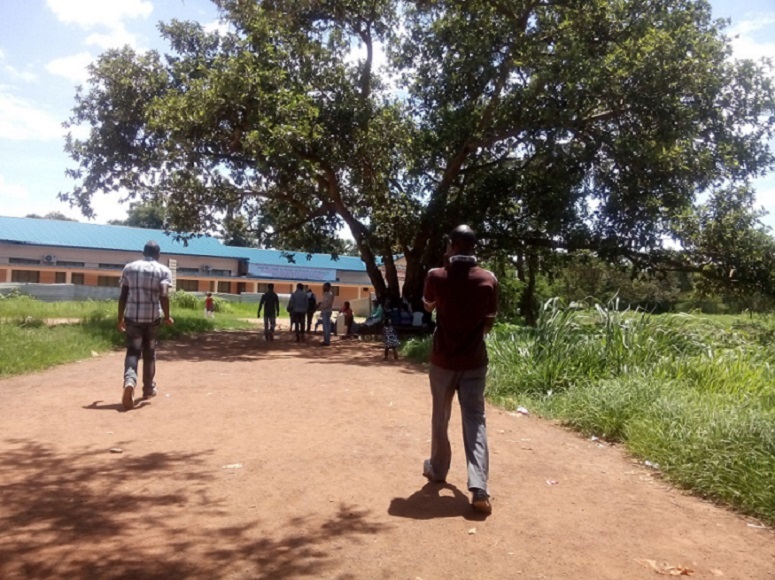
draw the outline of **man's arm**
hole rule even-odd
[[[257,313],[257,317],[260,318],[261,314],[262,307],[264,306],[265,302],[266,294],[263,294],[261,297],[258,308]]]
[[[124,332],[126,329],[124,317],[129,290],[128,286],[122,286],[118,304],[118,320],[117,327],[120,332]]]
[[[487,315],[485,318],[484,323],[484,333],[487,334],[492,330],[496,317],[495,313],[491,315]]]
[[[170,315],[170,302],[168,296],[161,296],[160,301],[161,305],[164,316],[163,322],[169,325],[174,323],[174,321]]]
[[[496,278],[491,298],[489,311],[490,313],[485,316],[484,327],[484,333],[487,334],[492,330],[496,318],[499,296],[499,285]]]
[[[436,307],[436,301],[429,275],[427,275],[425,281],[422,298],[423,305],[424,309],[428,312],[432,312]]]
[[[164,318],[163,320],[164,324],[170,325],[174,324],[174,321],[170,315],[170,310],[169,291],[171,283],[171,277],[168,281],[164,281],[161,286],[160,302]]]

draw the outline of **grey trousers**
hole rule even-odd
[[[448,431],[452,402],[456,390],[461,410],[464,448],[466,457],[468,478],[467,482],[469,490],[477,489],[488,490],[489,457],[487,440],[484,395],[487,367],[461,371],[447,370],[431,364],[429,375],[433,406],[432,415],[432,437],[430,462],[435,476],[439,479],[445,479],[450,467],[451,459],[451,448]]]

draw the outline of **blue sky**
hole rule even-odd
[[[196,20],[207,26],[215,26],[217,17],[214,6],[207,0],[0,0],[0,215],[21,216],[31,213],[42,215],[56,211],[81,221],[87,221],[78,211],[57,200],[57,193],[71,189],[73,182],[63,175],[72,162],[63,151],[63,122],[67,119],[74,104],[75,86],[86,80],[85,66],[106,49],[128,44],[138,50],[157,49],[163,52],[168,48],[160,41],[156,26],[158,22],[174,19]],[[771,57],[775,63],[775,0],[712,0],[714,17],[732,19],[729,31],[737,58]],[[755,181],[758,202],[770,213],[764,221],[775,228],[775,172]],[[126,217],[126,207],[118,203],[116,198],[96,195],[93,204],[97,224]]]

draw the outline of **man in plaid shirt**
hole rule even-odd
[[[159,263],[160,247],[155,241],[150,241],[145,244],[143,251],[144,258],[127,264],[122,273],[118,313],[118,330],[126,333],[126,353],[124,369],[124,388],[122,401],[124,408],[128,410],[134,408],[134,391],[138,378],[138,362],[141,355],[143,360],[143,398],[155,397],[156,393],[154,380],[155,374],[155,352],[157,331],[161,322],[170,325],[175,321],[170,317],[169,300],[169,290],[172,284],[171,272],[167,267]]]

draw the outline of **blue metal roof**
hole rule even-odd
[[[147,240],[157,240],[163,254],[171,254],[238,259],[248,259],[251,263],[289,266],[288,260],[282,257],[282,251],[225,246],[216,238],[209,236],[195,237],[185,241],[176,241],[173,234],[165,231],[124,226],[95,224],[45,219],[8,217],[0,216],[0,241],[19,244],[141,252]],[[365,271],[365,267],[360,258],[347,256],[334,261],[329,254],[312,254],[308,261],[306,252],[296,252],[294,264],[300,267],[327,268],[340,270]]]
[[[307,252],[284,252],[292,255],[294,261],[290,263],[280,250],[232,247],[231,250],[239,257],[248,259],[251,263],[280,266],[294,265],[300,267],[333,269],[365,272],[365,266],[359,257],[345,256],[339,256],[336,261],[328,254],[312,254],[308,257]]]

